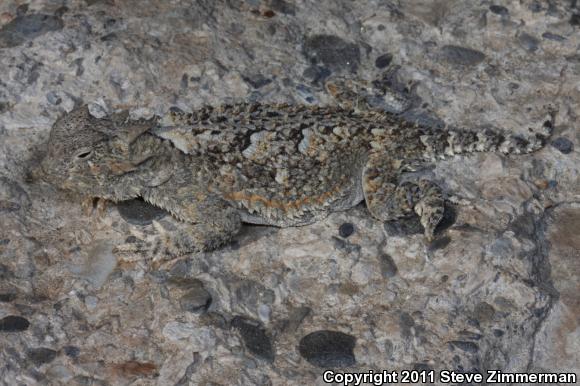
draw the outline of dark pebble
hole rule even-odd
[[[179,301],[182,310],[195,313],[205,312],[210,306],[212,301],[212,297],[210,293],[205,289],[200,281],[196,281],[192,286],[193,287],[181,297]]]
[[[333,237],[333,242],[335,247],[342,250],[347,253],[350,254],[359,254],[361,250],[361,246],[357,244],[348,242],[347,240],[342,239],[338,237]]]
[[[485,59],[485,55],[481,52],[476,50],[459,46],[451,45],[442,46],[441,53],[444,59],[452,64],[469,66],[470,65],[475,65],[481,62]]]
[[[573,14],[570,19],[570,24],[574,26],[580,26],[580,14]]]
[[[160,219],[166,216],[167,212],[140,199],[133,199],[131,200],[122,201],[117,204],[117,208],[120,215],[128,222],[135,225],[149,225],[154,220]]]
[[[379,258],[380,267],[381,269],[381,273],[383,277],[388,278],[394,277],[397,273],[398,269],[394,261],[390,255],[386,254],[382,254]]]
[[[269,362],[273,362],[275,354],[271,340],[267,333],[266,329],[257,321],[240,316],[235,316],[231,322],[231,326],[239,331],[240,333],[246,349],[255,355]]]
[[[443,217],[439,223],[436,227],[434,231],[435,235],[439,235],[444,231],[452,226],[456,222],[457,218],[457,211],[454,205],[447,201],[444,204],[444,210]]]
[[[318,83],[322,82],[331,75],[331,71],[325,67],[316,65],[312,65],[304,70],[303,76],[308,79],[313,83]]]
[[[97,4],[113,5],[114,0],[85,0],[88,6],[91,6]]]
[[[429,251],[434,251],[439,249],[443,249],[451,242],[451,238],[447,236],[443,236],[445,237],[441,237],[437,238],[430,243],[429,248],[428,246]]]
[[[171,106],[169,109],[169,110],[171,113],[180,114],[185,114],[185,112],[183,110],[176,106]]]
[[[256,75],[246,76],[242,77],[243,80],[255,89],[258,89],[272,82],[272,80],[267,78],[260,74],[254,74]]]
[[[14,293],[1,293],[0,296],[0,302],[11,302],[16,299],[16,294]]]
[[[30,325],[29,321],[21,316],[10,315],[0,319],[0,332],[20,332],[28,329]]]
[[[17,16],[21,16],[27,13],[29,9],[29,5],[27,4],[23,4],[19,6],[18,6],[16,10],[16,14]]]
[[[75,74],[76,76],[80,76],[85,72],[83,64],[84,58],[77,58],[72,62],[70,66],[76,66],[77,68]]]
[[[58,105],[62,102],[62,98],[59,97],[58,94],[53,91],[51,91],[46,94],[46,98],[49,103],[53,105]]]
[[[80,352],[80,348],[79,348],[75,346],[66,346],[62,348],[66,356],[73,358],[77,358],[79,356]]]
[[[558,42],[566,40],[566,38],[560,35],[549,32],[546,32],[542,34],[542,38],[555,41],[559,41]]]
[[[63,22],[61,18],[55,16],[43,14],[31,14],[27,15],[22,15],[18,16],[8,23],[3,26],[0,30],[0,48],[4,48],[15,47],[49,32],[59,30],[63,28]]]
[[[442,129],[446,126],[445,122],[441,119],[416,109],[408,109],[409,106],[404,108],[408,111],[406,111],[401,115],[406,121],[414,123],[418,125],[427,127],[435,129]]]
[[[498,15],[505,16],[509,15],[509,10],[505,7],[497,5],[491,5],[489,8],[491,12]]]
[[[380,56],[376,58],[375,63],[375,67],[379,68],[380,69],[386,68],[392,62],[393,56],[392,54],[388,53]]]
[[[573,151],[574,147],[573,143],[568,139],[563,137],[559,137],[552,141],[551,144],[554,148],[558,149],[561,153],[565,154],[569,154]]]
[[[473,341],[477,341],[482,339],[480,338],[484,337],[480,334],[470,331],[465,330],[461,332],[461,337],[468,340]]]
[[[433,370],[433,369],[429,364],[425,363],[415,363],[413,366],[413,370],[419,372],[425,372]]]
[[[274,10],[281,13],[290,15],[294,15],[296,11],[296,6],[287,2],[283,0],[272,0],[270,3],[270,7]]]
[[[534,13],[537,13],[542,11],[542,6],[539,1],[533,1],[528,7],[529,10]]]
[[[65,6],[61,6],[55,10],[54,15],[58,17],[61,17],[69,11],[69,8]]]
[[[561,15],[560,14],[559,8],[561,8],[554,3],[555,2],[549,1],[547,2],[543,2],[548,4],[547,5],[546,16],[553,17],[558,17],[558,19]],[[576,0],[572,0],[572,2],[578,1]]]
[[[275,16],[276,15],[274,11],[270,10],[265,10],[262,14],[262,16],[269,18],[271,18]]]
[[[355,230],[354,225],[351,223],[343,223],[339,228],[339,235],[344,238],[346,238],[353,234]]]
[[[535,219],[533,215],[529,213],[524,213],[513,220],[509,225],[510,230],[512,230],[516,236],[523,239],[528,238],[533,239],[536,229]]]
[[[4,280],[14,276],[14,274],[10,269],[9,267],[3,264],[0,264],[0,279],[2,279]]]
[[[183,89],[187,89],[189,86],[189,77],[187,74],[183,74],[180,83],[180,88]]]
[[[408,313],[406,312],[402,312],[399,317],[399,323],[402,328],[407,329],[416,325],[413,317]]]
[[[501,337],[506,333],[502,330],[498,329],[494,329],[493,332],[494,336],[497,337]]]
[[[314,97],[310,88],[302,84],[299,84],[295,86],[298,93],[298,95],[308,103],[312,103],[315,101]]]
[[[348,69],[352,71],[356,70],[360,62],[360,53],[359,48],[356,44],[348,42],[334,35],[315,35],[306,38],[304,45],[304,56],[314,64],[321,63],[332,70]]]
[[[292,332],[296,331],[305,318],[310,314],[312,310],[308,307],[304,306],[290,310],[288,318],[284,320],[280,323],[280,331],[287,331]]]
[[[356,338],[351,335],[336,331],[321,330],[309,334],[305,336],[300,340],[298,348],[301,356],[307,360],[311,364],[323,368],[335,368],[353,366],[356,362],[353,350],[356,343]]]
[[[519,41],[521,46],[528,51],[533,52],[537,51],[540,42],[537,38],[526,33],[522,33],[518,38]]]
[[[479,346],[476,344],[472,342],[466,341],[452,341],[448,343],[455,347],[465,352],[471,353],[475,353],[479,351]]]
[[[384,224],[384,228],[390,236],[404,236],[417,234],[421,234],[425,231],[422,225],[421,225],[419,217],[415,215],[391,221],[386,221]]]
[[[57,356],[57,352],[51,349],[43,347],[31,349],[27,351],[27,356],[37,367],[43,364],[52,362]]]
[[[136,236],[132,235],[128,236],[125,240],[125,243],[131,244],[129,243],[134,243],[138,242],[138,238]]]
[[[203,314],[199,316],[199,320],[201,324],[214,327],[221,330],[225,330],[229,328],[228,323],[224,316],[216,312],[209,311],[209,312]]]

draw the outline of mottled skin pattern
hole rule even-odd
[[[550,127],[549,122],[544,125],[544,134],[532,133],[524,139],[489,131],[478,132],[430,129],[403,121],[395,115],[376,111],[357,111],[344,108],[277,104],[238,104],[202,108],[189,114],[175,111],[149,121],[130,121],[124,113],[102,119],[93,118],[85,105],[59,118],[52,128],[47,155],[42,164],[46,179],[55,185],[87,195],[116,201],[139,197],[172,213],[176,218],[192,224],[187,234],[176,235],[167,251],[174,254],[213,249],[231,239],[239,230],[242,222],[286,227],[308,224],[323,218],[333,211],[348,209],[364,200],[372,216],[383,222],[415,214],[419,215],[427,238],[431,239],[435,228],[442,218],[444,201],[441,188],[427,180],[401,181],[406,172],[419,170],[435,160],[466,152],[493,151],[518,154],[532,152],[543,146]]]

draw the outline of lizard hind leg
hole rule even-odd
[[[428,240],[433,240],[435,229],[443,217],[444,209],[444,200],[441,188],[429,180],[421,180],[415,183],[409,181],[398,183],[397,171],[391,167],[392,162],[383,156],[381,161],[376,157],[371,157],[365,168],[363,175],[363,187],[366,204],[372,216],[381,221],[390,221],[410,216],[415,212],[420,218],[420,222],[424,229],[424,234]]]
[[[420,216],[420,221],[424,228],[426,237],[430,242],[434,237],[435,229],[442,219],[444,212],[444,200],[442,192],[439,186],[428,180],[420,180],[417,185],[419,188],[419,200],[414,206],[415,213]]]

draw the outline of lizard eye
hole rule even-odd
[[[92,151],[88,149],[82,149],[75,157],[75,158],[80,160],[87,159],[92,153]]]

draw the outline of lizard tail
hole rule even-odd
[[[524,154],[536,151],[544,147],[553,130],[552,121],[548,120],[543,125],[541,131],[533,131],[531,128],[528,136],[509,135],[489,129],[478,132],[460,130],[436,131],[420,136],[420,140],[426,148],[426,152],[436,157],[442,157],[465,153],[476,152],[499,152],[505,154]]]

